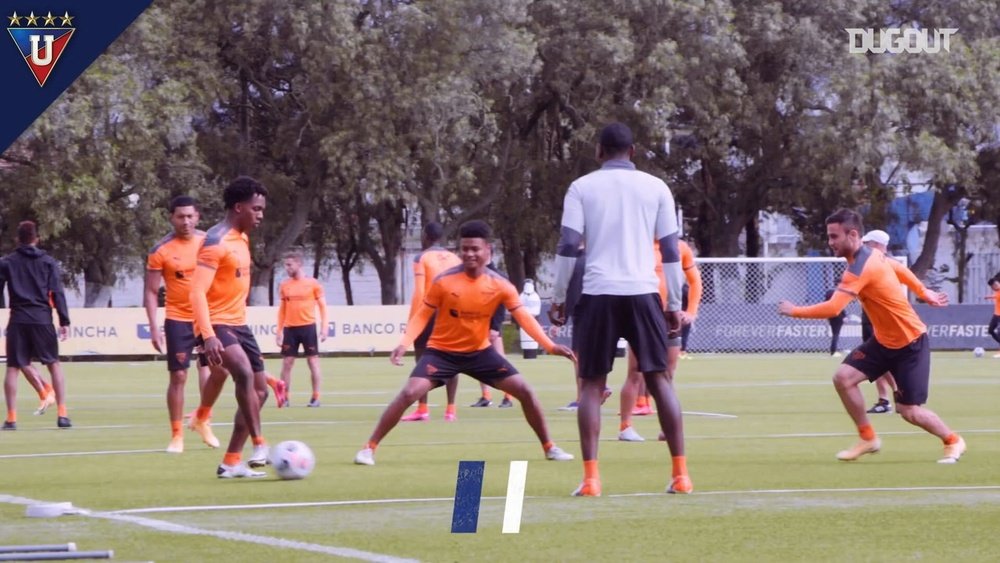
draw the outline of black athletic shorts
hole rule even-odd
[[[897,384],[899,390],[896,395],[896,402],[906,405],[921,405],[926,403],[928,396],[930,369],[930,351],[928,337],[925,333],[901,349],[890,349],[879,343],[876,338],[869,339],[856,348],[842,362],[861,371],[873,382],[887,372],[891,372]]]
[[[164,324],[164,333],[167,351],[167,367],[170,372],[189,369],[193,349],[197,345],[192,322],[165,319]]]
[[[659,295],[653,292],[649,294],[623,296],[611,295],[582,295],[574,310],[573,319],[573,340],[578,359],[580,378],[601,378],[611,372],[619,338],[626,338],[636,356],[639,370],[643,372],[664,371],[667,366],[666,351],[668,344],[667,334],[668,330]]]
[[[264,360],[258,345],[254,336],[247,325],[236,326],[226,325],[212,325],[214,331],[222,344],[224,348],[237,344],[241,346],[248,358],[253,372],[258,373],[264,371]],[[207,357],[203,352],[200,357],[200,365],[208,365]],[[197,342],[198,345],[203,345],[202,337],[198,337]]]
[[[318,349],[318,338],[316,324],[307,325],[292,327],[284,327],[281,351],[282,356],[289,357],[295,357],[299,355],[300,344],[306,357],[316,356],[319,354]]]
[[[28,366],[34,357],[44,365],[49,365],[58,361],[58,338],[54,324],[35,324],[10,322],[6,330],[6,366],[19,368]]]
[[[460,373],[464,373],[484,383],[490,384],[495,381],[518,373],[515,367],[503,356],[498,353],[493,347],[490,346],[482,350],[469,353],[460,353],[446,352],[431,348],[426,349],[409,377],[421,377],[443,384],[448,380]]]

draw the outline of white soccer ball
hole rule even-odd
[[[315,457],[311,449],[304,442],[291,440],[280,443],[270,449],[270,461],[278,477],[284,480],[292,480],[303,479],[311,473],[315,466]]]
[[[973,353],[976,358],[980,358],[984,356],[985,352],[984,348],[980,347],[976,347],[973,351]]]

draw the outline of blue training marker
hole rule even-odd
[[[476,533],[477,529],[485,466],[485,461],[459,461],[452,525],[451,533]]]

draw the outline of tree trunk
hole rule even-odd
[[[523,281],[526,277],[524,257],[520,243],[516,234],[508,237],[502,237],[504,259],[506,268],[506,274],[509,280],[517,287],[523,287]]]
[[[351,306],[354,305],[353,295],[353,291],[350,278],[350,269],[341,269],[341,273],[342,281],[345,292],[345,297],[347,305]]]
[[[291,216],[278,236],[254,259],[249,305],[267,305],[272,301],[270,297],[274,266],[279,261],[281,256],[301,235],[307,227],[307,221],[312,202],[313,190],[304,190],[299,193]]]
[[[109,307],[112,305],[111,298],[111,293],[116,280],[109,264],[103,263],[97,259],[93,259],[87,266],[84,273],[85,286],[84,307],[89,308],[98,308]]]
[[[941,191],[936,190],[929,214],[927,229],[920,254],[911,267],[911,271],[920,279],[924,279],[928,270],[934,266],[935,257],[944,221],[952,204]]]
[[[397,290],[397,265],[401,255],[403,239],[403,202],[399,199],[385,199],[373,205],[366,204],[362,195],[358,193],[359,214],[363,219],[374,218],[377,222],[380,238],[381,253],[368,231],[368,222],[364,220],[360,222],[362,229],[359,234],[360,246],[372,262],[380,279],[382,305],[398,304],[400,300]]]

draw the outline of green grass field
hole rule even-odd
[[[265,435],[271,443],[294,438],[310,444],[317,456],[316,472],[304,481],[217,480],[214,473],[222,452],[210,450],[189,432],[183,455],[161,453],[169,438],[163,395],[167,378],[164,363],[66,363],[73,430],[55,430],[55,412],[31,416],[37,398],[21,379],[18,431],[0,434],[0,545],[75,541],[84,550],[113,549],[117,560],[194,561],[315,561],[343,556],[369,560],[476,561],[886,561],[890,560],[983,561],[1000,558],[1000,446],[997,407],[1000,363],[966,354],[935,354],[930,406],[966,438],[970,450],[957,465],[938,465],[941,443],[890,414],[872,418],[883,439],[883,452],[854,463],[837,462],[833,455],[856,439],[829,380],[837,360],[819,356],[702,356],[680,363],[677,388],[685,411],[733,415],[725,417],[690,414],[685,417],[689,465],[696,492],[688,496],[663,494],[670,473],[667,446],[654,440],[658,429],[653,417],[636,417],[636,429],[651,441],[640,443],[617,442],[617,392],[605,406],[601,462],[604,497],[570,498],[583,472],[580,462],[547,462],[518,409],[469,408],[479,390],[468,377],[460,385],[458,423],[443,423],[443,391],[434,391],[431,422],[402,424],[380,445],[375,467],[353,466],[352,457],[409,371],[380,358],[324,359],[326,387],[322,409],[306,409],[308,378],[304,362],[297,364],[292,409],[264,408]],[[575,414],[557,410],[575,395],[570,363],[557,358],[513,359],[539,392],[556,443],[579,457]],[[487,461],[478,534],[450,534],[457,465],[460,460]],[[521,533],[501,534],[509,462],[529,460]],[[46,519],[25,517],[25,500],[70,502],[87,513]],[[230,382],[215,413],[216,431],[225,444],[234,407]],[[623,364],[611,377],[612,385],[621,384]],[[195,386],[189,384],[188,407],[196,404]]]

